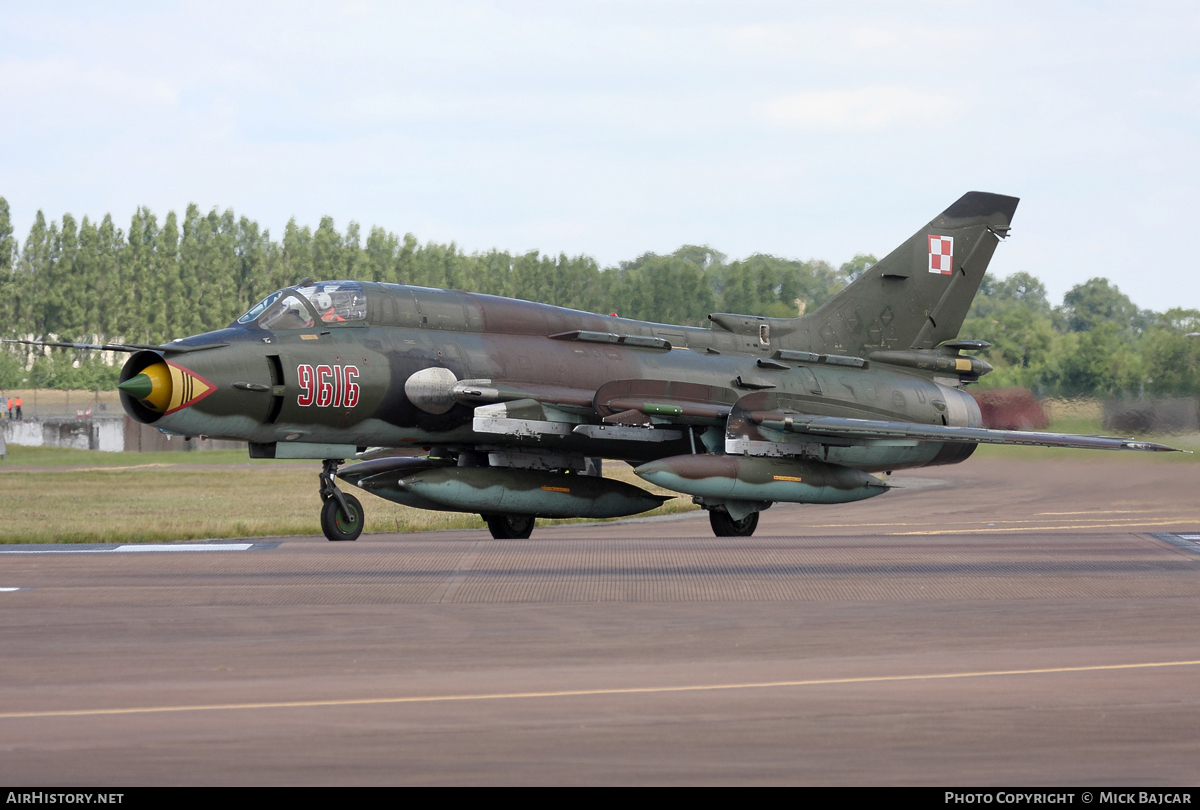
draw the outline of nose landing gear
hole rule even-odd
[[[329,541],[355,541],[362,532],[364,524],[364,513],[361,503],[354,496],[337,489],[335,478],[340,461],[327,459],[323,461],[322,471],[319,475],[322,504],[320,520],[323,532]]]

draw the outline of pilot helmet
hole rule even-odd
[[[313,304],[320,313],[326,311],[332,307],[332,298],[328,293],[320,292],[313,297]]]

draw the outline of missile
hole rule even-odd
[[[608,518],[629,516],[656,508],[671,497],[654,495],[632,485],[600,477],[501,467],[435,467],[425,459],[395,459],[365,462],[347,467],[338,477],[387,500],[419,508],[488,514],[529,515],[545,518]]]
[[[437,463],[426,457],[386,457],[361,462],[347,466],[337,473],[338,478],[365,491],[391,501],[410,507],[431,510],[445,510],[444,506],[397,487],[397,481],[435,468]]]
[[[887,484],[868,474],[848,467],[812,460],[716,455],[681,455],[653,461],[635,468],[634,472],[643,479],[663,488],[705,498],[770,502],[814,503],[826,504],[858,501],[881,494],[889,488]]]
[[[382,481],[389,477],[394,482],[398,476],[410,475],[435,468],[439,464],[425,456],[388,456],[357,463],[342,468],[337,474],[338,478],[360,488],[370,489],[363,485],[365,481],[378,479]]]

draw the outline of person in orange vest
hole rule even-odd
[[[23,398],[18,396],[14,400],[10,400],[10,407],[15,408],[15,418],[20,421],[23,417],[22,414]]]

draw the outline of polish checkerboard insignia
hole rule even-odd
[[[929,273],[949,274],[953,273],[953,237],[947,236],[929,235]]]

